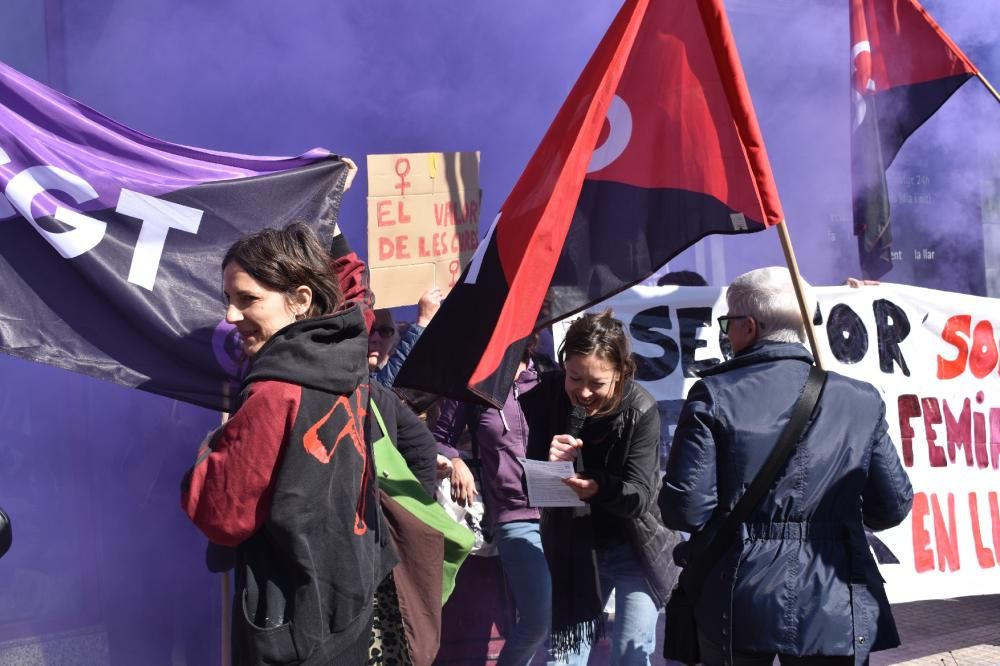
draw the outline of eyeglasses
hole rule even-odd
[[[723,316],[719,316],[717,319],[720,329],[722,333],[728,335],[729,326],[731,321],[752,318],[750,315],[727,315]]]
[[[371,334],[377,334],[384,339],[389,339],[395,334],[396,330],[393,326],[373,326],[371,330]]]

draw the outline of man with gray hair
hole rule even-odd
[[[863,528],[884,529],[899,524],[911,510],[912,489],[887,430],[884,403],[874,386],[830,372],[813,417],[784,468],[706,577],[702,590],[693,590],[702,662],[707,665],[770,665],[777,654],[782,664],[867,664],[869,652],[897,646],[899,641],[879,572],[868,548]],[[754,479],[785,428],[804,387],[814,358],[803,345],[805,330],[787,269],[766,267],[737,277],[727,290],[728,313],[718,319],[721,330],[730,337],[734,358],[702,372],[700,381],[689,391],[673,440],[658,504],[665,524],[670,528],[693,532],[719,525]],[[702,553],[682,551],[674,554],[682,563],[696,561]]]

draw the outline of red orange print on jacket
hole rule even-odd
[[[339,396],[329,411],[303,435],[303,445],[307,452],[323,464],[328,464],[344,439],[349,439],[362,461],[361,485],[357,505],[354,528],[354,533],[359,536],[367,533],[367,526],[364,519],[369,480],[369,463],[364,435],[363,424],[367,412],[364,386],[360,386],[351,396]],[[319,431],[339,409],[343,409],[344,423],[333,444],[329,449],[319,436]],[[351,399],[355,402],[352,410]]]

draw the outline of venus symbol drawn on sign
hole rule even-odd
[[[410,163],[407,158],[401,158],[396,160],[394,167],[396,174],[400,177],[400,182],[393,187],[399,190],[400,197],[404,195],[406,190],[411,184],[406,178],[411,169]]]

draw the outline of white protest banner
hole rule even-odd
[[[1000,592],[1000,373],[997,335],[1000,322],[997,300],[906,286],[885,284],[858,289],[831,287],[813,289],[819,303],[816,329],[826,369],[874,384],[884,398],[889,429],[914,488],[913,512],[899,527],[876,533],[900,563],[879,565],[892,603]],[[716,317],[727,313],[724,289],[705,287],[635,287],[593,308],[597,311],[610,307],[629,331],[637,363],[637,378],[658,399],[667,446],[686,393],[696,380],[697,367],[722,361],[723,355]],[[565,331],[562,321],[554,330],[557,346]]]
[[[368,155],[368,257],[372,290],[379,308],[413,305],[427,289],[437,286],[447,295],[478,246],[479,240],[478,228],[481,196],[478,173],[479,152]]]

